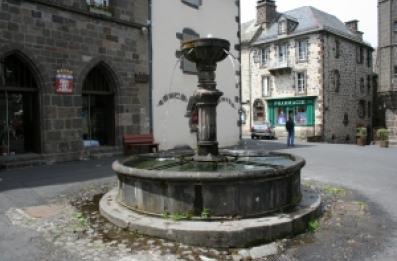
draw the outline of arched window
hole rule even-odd
[[[33,73],[29,65],[24,57],[18,53],[14,53],[5,57],[1,62],[0,67],[0,155],[14,154],[30,152],[40,152],[39,103],[37,83]]]
[[[114,107],[114,86],[112,86],[111,74],[104,64],[99,64],[89,72],[83,84],[82,96],[83,139],[86,145],[114,145],[115,130],[114,115],[115,114]]]

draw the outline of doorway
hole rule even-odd
[[[83,141],[90,146],[113,146],[115,143],[115,123],[114,116],[115,112],[114,105],[114,92],[112,87],[111,89],[111,79],[110,74],[105,66],[100,64],[92,69],[87,76],[83,84],[82,95],[82,109],[83,131]]]
[[[10,155],[33,152],[40,153],[39,110],[39,101],[37,84],[33,74],[30,68],[18,54],[12,54],[4,58],[0,67],[0,123],[0,151],[1,155]]]

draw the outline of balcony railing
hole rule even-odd
[[[285,72],[287,73],[291,72],[292,68],[292,64],[290,60],[288,59],[277,59],[277,60],[269,62],[267,65],[267,66],[272,74],[274,74],[278,72],[281,73]]]

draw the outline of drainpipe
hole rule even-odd
[[[241,112],[238,113],[239,117],[238,121],[240,126],[239,131],[239,139],[241,142],[242,138],[242,122],[241,120],[242,110],[242,68],[241,64],[242,64],[241,54],[242,52],[241,31],[241,4],[239,1],[238,6],[238,14],[239,18],[238,29],[240,33],[239,34],[238,40],[239,42],[239,53],[240,51],[239,60],[239,69],[240,73],[239,78],[239,94],[240,108]]]
[[[322,71],[323,85],[322,87],[323,91],[322,95],[323,105],[323,122],[322,135],[325,142],[325,125],[326,127],[325,121],[326,123],[325,116],[326,105],[325,94],[325,37],[326,39],[325,34],[323,34],[321,35],[323,40],[322,43],[322,65],[323,69]]]
[[[153,133],[153,96],[152,98],[153,92],[153,51],[152,34],[153,30],[152,29],[152,5],[153,1],[152,0],[148,0],[148,19],[147,23],[148,35],[148,53],[149,81],[149,118],[150,118],[149,122],[150,126],[149,125],[150,133]]]

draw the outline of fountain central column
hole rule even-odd
[[[227,40],[215,38],[202,38],[184,42],[182,45],[182,50],[184,57],[190,61],[195,63],[198,73],[198,88],[194,94],[198,111],[198,116],[197,153],[194,158],[197,161],[218,161],[222,160],[219,155],[217,137],[216,110],[219,99],[223,94],[222,92],[216,89],[215,74],[217,63],[225,59],[230,48],[230,44]]]
[[[219,155],[217,138],[216,109],[219,99],[223,94],[222,92],[216,89],[215,74],[216,64],[197,64],[198,76],[199,79],[198,88],[194,95],[197,101],[196,105],[198,109],[198,125],[197,144],[198,148],[196,158],[196,160],[207,160],[211,161]]]

